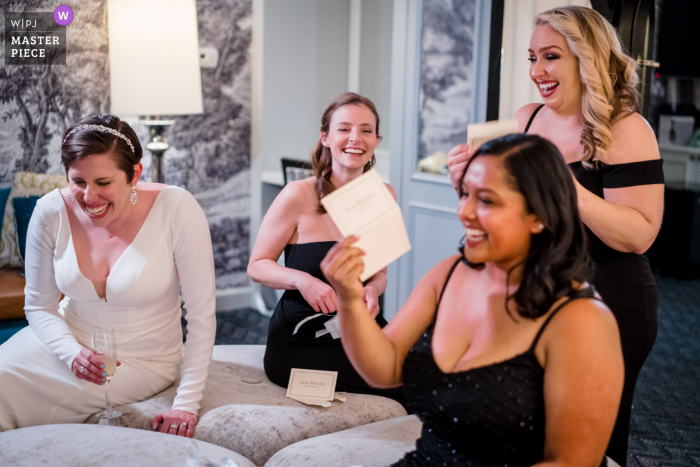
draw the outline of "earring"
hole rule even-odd
[[[545,226],[543,225],[545,224],[540,223],[539,222],[538,227],[541,233],[541,231],[543,231]]]
[[[135,184],[132,184],[132,190],[130,196],[130,201],[132,205],[135,205],[138,199],[138,195],[136,192],[136,188]]]
[[[70,195],[71,200],[75,202],[76,201],[73,195],[72,191],[71,190]]]

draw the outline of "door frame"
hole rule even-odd
[[[426,190],[432,193],[452,188],[448,177],[417,172],[418,128],[420,105],[421,15],[423,2],[419,0],[394,0],[392,50],[391,115],[390,182],[396,191],[405,221],[409,227],[413,221],[411,212],[416,209],[429,210],[439,216],[456,215],[457,197],[441,205],[418,199],[409,199],[409,186],[417,182]],[[476,46],[479,50],[475,64],[477,84],[476,108],[477,122],[498,119],[504,0],[477,0],[477,39]],[[388,282],[384,297],[386,319],[390,319],[403,304],[411,291],[410,279],[413,275],[412,251],[388,266]],[[412,248],[420,248],[425,246],[412,244]]]

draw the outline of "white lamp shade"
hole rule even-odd
[[[111,113],[119,115],[173,115],[196,114],[203,112],[202,100],[197,19],[195,0],[108,0],[109,47],[111,98]]]

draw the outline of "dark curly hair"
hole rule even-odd
[[[587,237],[578,211],[576,190],[570,172],[557,148],[550,141],[535,135],[514,134],[492,140],[482,145],[468,163],[462,175],[463,180],[471,163],[479,157],[500,157],[514,189],[524,196],[528,213],[535,214],[540,222],[545,226],[542,232],[532,236],[529,252],[523,261],[508,271],[508,280],[516,267],[523,266],[522,278],[517,291],[506,296],[506,306],[511,299],[515,302],[517,313],[523,317],[533,319],[541,316],[549,310],[553,303],[571,292],[575,283],[587,282],[592,276],[592,264],[589,256]],[[464,256],[464,244],[459,248],[466,264],[476,269],[483,268],[483,264],[469,263]]]
[[[82,159],[91,155],[100,154],[111,152],[115,159],[119,169],[125,173],[128,183],[135,183],[134,176],[134,166],[139,163],[143,155],[142,148],[136,134],[129,124],[112,115],[91,115],[82,119],[67,129],[63,137],[65,141],[61,148],[61,161],[67,173],[71,165]],[[117,131],[129,139],[134,147],[134,152],[122,138],[107,132],[87,128],[72,132],[78,126],[87,124],[103,126]]]
[[[318,213],[326,213],[325,208],[320,204],[320,199],[334,191],[336,187],[331,183],[332,165],[332,156],[330,148],[323,145],[320,137],[316,146],[311,155],[312,168],[313,172],[317,179],[316,186],[316,190],[319,201]],[[379,135],[379,127],[380,121],[378,113],[375,106],[371,100],[367,98],[351,92],[347,92],[337,96],[325,110],[321,120],[321,132],[325,134],[329,133],[331,118],[336,110],[346,105],[365,105],[374,115],[376,120],[375,131],[376,135]],[[365,166],[363,172],[367,172],[375,165],[376,161],[374,153],[371,158]]]

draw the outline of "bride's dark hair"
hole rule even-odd
[[[78,161],[91,155],[98,154],[111,153],[120,169],[126,174],[126,179],[129,184],[138,182],[134,178],[134,166],[138,164],[142,158],[142,148],[136,134],[129,124],[112,115],[90,115],[77,122],[66,130],[61,148],[61,161],[67,174],[69,168]],[[85,125],[94,125],[104,127],[120,133],[130,142],[133,148],[122,138],[108,132],[85,127]]]
[[[584,227],[579,215],[576,192],[571,173],[566,165],[560,152],[551,142],[538,136],[517,134],[502,137],[483,144],[468,163],[462,175],[462,181],[471,163],[479,157],[496,157],[500,158],[514,188],[524,196],[528,212],[536,215],[538,220],[545,226],[541,233],[532,235],[530,249],[525,259],[508,272],[508,279],[515,268],[523,266],[522,277],[517,291],[507,295],[506,302],[513,300],[519,315],[533,319],[545,314],[555,301],[569,294],[575,285],[589,280],[593,274]],[[482,268],[483,264],[470,263],[464,260],[472,268]],[[459,249],[464,255],[464,245]]]

